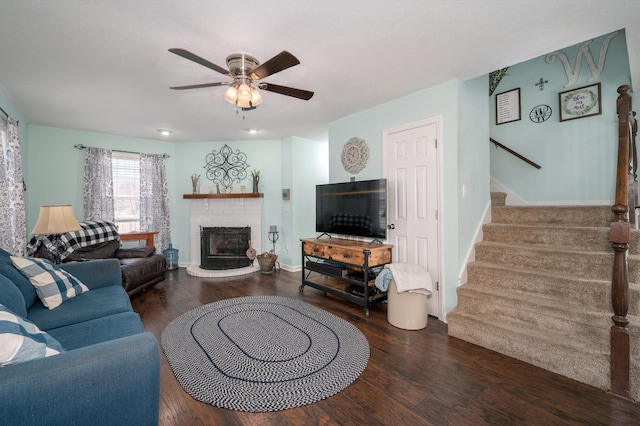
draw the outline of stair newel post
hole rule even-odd
[[[611,298],[614,313],[612,320],[614,324],[610,330],[611,354],[610,379],[611,383],[611,392],[626,397],[630,397],[630,339],[627,316],[629,304],[629,290],[627,252],[629,248],[630,236],[628,193],[630,156],[630,119],[631,105],[628,85],[618,87],[619,96],[617,100],[619,147],[616,180],[616,194],[615,203],[611,209],[614,214],[610,229],[610,238],[614,252]]]

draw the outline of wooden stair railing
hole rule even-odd
[[[630,130],[631,136],[629,150],[629,156],[630,160],[629,167],[628,197],[629,213],[629,221],[634,228],[638,227],[636,216],[636,210],[638,207],[638,183],[637,176],[638,162],[636,144],[637,126],[636,113],[632,111],[630,118]]]
[[[617,108],[618,120],[618,157],[616,175],[616,184],[615,203],[611,209],[614,215],[610,228],[610,238],[614,254],[612,281],[611,298],[614,314],[612,318],[613,324],[610,330],[611,356],[610,373],[611,393],[630,398],[630,336],[627,316],[629,305],[629,291],[627,255],[630,239],[630,226],[628,216],[636,210],[629,210],[629,176],[634,174],[635,150],[632,146],[632,125],[633,119],[631,97],[628,92],[631,86],[623,85],[618,88]]]
[[[492,138],[489,138],[490,142],[494,144],[495,144],[496,148],[500,147],[501,148],[525,162],[538,169],[541,169],[541,166],[509,148],[501,143]]]

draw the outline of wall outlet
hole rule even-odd
[[[466,197],[467,197],[468,193],[468,188],[466,184],[463,184],[462,187],[462,194],[463,198]]]

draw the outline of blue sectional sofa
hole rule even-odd
[[[153,333],[145,332],[138,315],[133,312],[127,292],[123,289],[119,260],[111,259],[65,264],[60,267],[81,281],[89,290],[70,299],[53,309],[49,309],[42,304],[32,284],[12,264],[7,252],[0,249],[0,304],[5,307],[5,315],[13,314],[34,324],[60,344],[63,350],[58,354],[11,364],[0,367],[0,423],[8,425],[157,425],[159,419],[160,368],[159,347]]]

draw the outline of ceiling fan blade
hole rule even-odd
[[[230,72],[228,70],[213,63],[184,49],[178,48],[170,48],[169,51],[179,56],[197,63],[220,73],[226,75],[230,75]]]
[[[230,83],[219,82],[215,82],[217,83],[208,83],[191,85],[170,87],[170,89],[178,90],[193,89],[211,87],[219,86],[223,85],[227,85]]]
[[[268,83],[261,83],[259,87],[264,90],[280,94],[297,98],[305,100],[309,100],[314,94],[314,92],[309,91],[290,87],[277,85]]]
[[[258,67],[251,71],[251,78],[255,80],[259,80],[276,73],[296,65],[300,63],[297,58],[287,51],[282,51],[282,52],[258,66]]]

